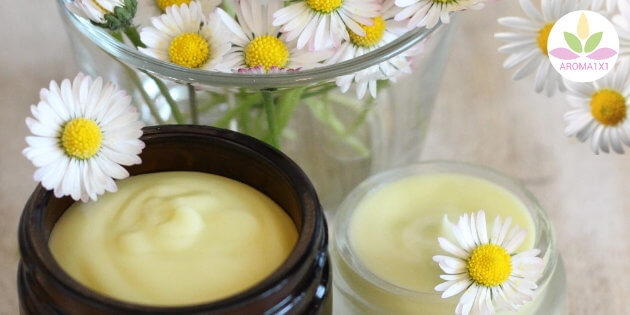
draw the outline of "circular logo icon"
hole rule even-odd
[[[619,37],[612,23],[602,15],[592,11],[580,10],[566,14],[555,23],[549,35],[547,45],[549,58],[555,70],[568,80],[579,82],[590,82],[600,79],[613,69],[618,57],[619,47]]]

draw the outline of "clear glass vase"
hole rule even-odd
[[[334,211],[343,198],[359,183],[370,175],[383,170],[411,163],[419,157],[429,117],[438,92],[454,29],[453,23],[429,30],[416,28],[389,44],[357,58],[338,64],[296,72],[265,75],[211,72],[181,67],[143,55],[130,45],[118,41],[108,32],[69,12],[64,4],[70,0],[57,0],[79,66],[85,73],[114,81],[131,94],[143,120],[149,124],[204,124],[236,130],[263,140],[279,148],[297,162],[310,178],[317,190],[325,210]],[[369,94],[359,100],[353,87],[343,94],[333,81],[340,75],[350,74],[390,59],[422,42],[424,48],[423,53],[413,59],[412,73],[401,76],[396,82],[379,82],[378,97],[374,100]]]

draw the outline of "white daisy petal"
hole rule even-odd
[[[469,279],[464,279],[462,280],[456,281],[456,282],[445,290],[444,291],[442,295],[442,298],[448,298],[458,294],[465,290],[471,285],[472,281]],[[437,289],[437,287],[436,286],[436,291],[441,291]]]
[[[468,257],[468,253],[460,248],[453,244],[445,238],[439,237],[438,240],[439,243],[441,248],[459,258],[465,259]]]

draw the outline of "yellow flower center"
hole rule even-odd
[[[369,26],[359,24],[364,31],[366,32],[366,36],[360,36],[348,29],[350,40],[354,45],[365,47],[369,47],[379,43],[383,36],[385,31],[386,25],[382,18],[383,17],[377,17],[373,19],[375,25]]]
[[[190,0],[156,0],[156,4],[159,6],[162,11],[165,11],[166,8],[175,5],[180,6],[183,4],[188,4],[192,1]]]
[[[190,68],[197,68],[203,65],[209,59],[210,46],[208,42],[202,37],[196,33],[184,33],[175,37],[171,42],[168,49],[169,57],[172,62],[179,65]]]
[[[591,113],[595,119],[603,125],[614,126],[625,120],[627,113],[626,99],[617,91],[609,89],[603,89],[596,92],[593,96],[590,103],[591,109]]]
[[[283,67],[287,64],[289,56],[289,51],[285,44],[281,40],[274,36],[270,35],[263,35],[255,38],[246,46],[244,51],[245,63],[249,67],[263,66],[267,72],[273,65],[279,68]]]
[[[479,284],[490,287],[499,285],[505,282],[509,277],[512,270],[511,261],[511,257],[503,247],[493,244],[486,244],[478,247],[474,250],[467,262],[468,273],[472,279]]]
[[[95,155],[101,149],[102,133],[96,122],[92,120],[84,118],[75,118],[66,123],[63,128],[61,135],[61,144],[64,150],[67,155],[79,159],[87,159]]]
[[[537,40],[538,46],[543,53],[544,54],[548,56],[548,48],[547,44],[549,35],[554,25],[554,23],[549,23],[545,25],[538,31],[538,35]]]
[[[324,13],[329,13],[337,9],[342,5],[343,1],[344,0],[306,0],[307,5],[312,9],[319,12]]]

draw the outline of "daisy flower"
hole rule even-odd
[[[349,30],[364,37],[365,33],[359,24],[372,25],[372,18],[379,16],[380,4],[379,0],[296,0],[290,5],[279,10],[273,14],[273,26],[282,26],[281,31],[287,35],[287,41],[297,40],[297,48],[301,49],[307,46],[309,50],[321,50],[339,46],[342,40],[349,40]]]
[[[89,19],[94,22],[99,23],[105,23],[106,21],[104,16],[109,13],[110,14],[113,12],[115,7],[124,7],[124,0],[74,0],[71,2],[66,3],[67,8],[76,14],[84,17]]]
[[[130,26],[133,18],[136,14],[137,4],[136,0],[129,1],[130,5],[126,5],[124,0],[74,0],[71,2],[65,3],[68,9],[75,14],[88,19],[99,26],[113,30],[118,30]],[[116,12],[115,8],[117,7],[123,9]]]
[[[429,29],[433,28],[441,20],[442,23],[450,23],[450,12],[460,11],[470,9],[481,9],[484,5],[484,0],[395,0],[396,6],[403,8],[395,17],[396,21],[401,21],[409,19],[407,24],[409,28],[418,27],[425,27]]]
[[[184,4],[188,5],[192,2],[198,2],[201,6],[203,13],[209,13],[214,10],[217,6],[221,4],[222,0],[163,0],[144,0],[147,2],[156,6],[163,12],[169,7],[174,5],[176,6],[180,6]]]
[[[619,14],[614,16],[612,20],[616,27],[619,36],[620,42],[620,58],[625,58],[623,57],[630,58],[630,0],[620,0],[618,4]]]
[[[201,6],[203,15],[205,16],[211,13],[221,4],[222,0],[142,0],[138,8],[135,20],[137,23],[143,26],[147,26],[151,25],[150,18],[163,14],[168,6],[180,6],[184,4],[188,5],[192,2],[198,2]]]
[[[339,48],[331,58],[326,61],[326,64],[333,64],[349,60],[367,53],[379,48],[391,42],[406,32],[407,28],[402,23],[394,20],[394,16],[400,9],[394,6],[394,0],[387,0],[383,5],[384,15],[373,18],[373,24],[369,26],[365,25],[360,25],[367,35],[361,36],[350,30],[350,40],[341,44]],[[341,88],[342,92],[346,93],[354,81],[357,85],[356,89],[357,97],[362,100],[368,89],[373,98],[376,98],[378,80],[390,80],[395,83],[397,77],[402,74],[411,72],[411,57],[420,53],[423,48],[423,42],[404,52],[381,63],[349,75],[342,76],[336,79],[336,84]]]
[[[565,88],[560,74],[553,70],[548,57],[547,41],[552,28],[556,21],[566,14],[578,9],[578,1],[548,0],[542,0],[542,13],[537,10],[531,0],[519,0],[521,6],[527,17],[505,17],[498,20],[499,24],[515,29],[517,32],[501,33],[495,34],[495,38],[508,43],[498,49],[500,53],[510,54],[503,64],[504,68],[510,69],[516,67],[520,67],[513,76],[513,80],[519,80],[536,71],[535,80],[535,91],[539,93],[546,90],[548,96],[552,96],[557,89],[564,92]]]
[[[604,15],[608,16],[615,12],[616,7],[617,9],[617,4],[618,0],[587,0],[592,2],[591,3],[590,9],[593,11],[599,12]],[[620,0],[623,1],[625,0]]]
[[[188,5],[174,6],[167,7],[165,14],[151,19],[152,26],[142,28],[140,35],[142,41],[148,48],[139,48],[140,51],[155,58],[189,68],[197,68],[207,70],[215,70],[220,66],[222,58],[230,48],[229,39],[216,15],[212,14],[206,19],[198,2],[192,2]]]
[[[616,153],[623,153],[622,141],[625,145],[630,146],[630,121],[628,120],[630,104],[630,62],[626,61],[619,64],[616,69],[601,79],[591,83],[581,83],[566,81],[568,91],[567,100],[574,109],[563,116],[567,125],[565,132],[568,137],[574,137],[583,142],[591,138],[591,148],[596,155],[600,150],[608,154],[610,146]]]
[[[242,69],[238,72],[258,73],[256,69],[261,70],[261,66],[266,72],[283,72],[279,69],[312,68],[318,66],[319,62],[330,56],[330,51],[314,52],[298,49],[295,44],[287,42],[285,36],[280,34],[280,29],[272,24],[273,15],[284,3],[280,0],[270,0],[266,1],[254,0],[242,0],[235,6],[236,18],[238,22],[222,9],[217,9],[217,14],[231,33],[232,47],[222,62],[224,69],[232,71]],[[250,67],[252,71],[244,71]]]
[[[515,254],[516,250],[526,238],[527,230],[519,229],[517,225],[510,229],[512,219],[508,217],[503,223],[499,216],[495,219],[491,235],[488,235],[484,210],[460,217],[458,224],[451,227],[457,241],[457,245],[443,237],[437,238],[441,248],[454,256],[437,255],[432,258],[446,274],[440,277],[446,281],[436,286],[434,290],[443,292],[442,297],[447,298],[463,292],[455,311],[456,314],[495,314],[495,304],[505,310],[516,311],[518,307],[533,299],[537,287],[536,282],[541,276],[545,265],[543,260],[539,256],[541,250],[533,249],[521,253]]]
[[[25,138],[29,146],[22,153],[38,168],[34,175],[34,179],[47,189],[53,190],[56,197],[68,195],[77,200],[94,200],[106,191],[115,192],[117,188],[114,179],[121,179],[130,175],[121,165],[139,164],[141,160],[138,156],[145,144],[137,138],[141,137],[143,124],[137,120],[139,116],[134,107],[130,106],[131,98],[123,91],[117,91],[115,85],[110,82],[104,84],[100,77],[95,80],[82,74],[78,74],[72,83],[67,79],[62,82],[60,86],[55,81],[51,81],[49,88],[40,90],[40,103],[31,106],[32,117],[26,118],[26,124],[33,135]]]

